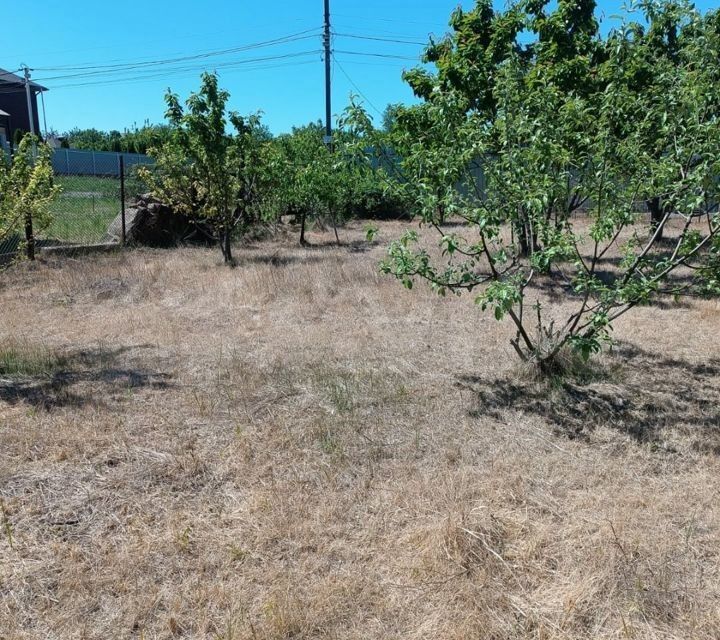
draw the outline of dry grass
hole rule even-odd
[[[216,638],[225,640],[311,638],[566,639],[716,639],[720,633],[720,516],[717,479],[720,472],[720,308],[716,302],[635,310],[615,328],[620,347],[601,361],[609,374],[584,384],[551,389],[516,377],[508,327],[483,315],[466,299],[439,299],[421,288],[408,292],[376,272],[382,245],[363,251],[360,226],[345,232],[357,242],[349,248],[300,249],[278,239],[238,251],[240,268],[222,269],[215,250],[140,251],[51,261],[5,273],[0,294],[2,351],[16,364],[0,374],[0,639]],[[399,224],[386,224],[383,238],[400,234]]]

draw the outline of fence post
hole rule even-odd
[[[126,244],[126,221],[125,198],[125,181],[124,160],[124,156],[120,153],[119,158],[120,186],[121,212],[121,222],[122,230],[121,241],[123,246]]]

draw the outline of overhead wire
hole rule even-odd
[[[406,66],[406,61],[400,60],[394,60],[390,59],[386,60],[366,61],[354,59],[340,60],[344,64],[355,66],[384,67],[391,67],[402,68]],[[422,60],[416,60],[417,64],[421,64]]]
[[[81,86],[96,86],[125,83],[180,75],[210,69],[224,69],[248,65],[248,69],[257,64],[323,54],[321,49],[313,49],[284,54],[234,60],[217,61],[212,64],[170,66],[166,68],[154,67],[150,68],[114,70],[108,73],[74,74],[52,78],[41,78],[36,81],[46,83],[50,81],[65,80],[70,82],[53,84],[49,87],[54,89]],[[335,53],[363,58],[368,57],[384,61],[373,63],[358,61],[347,61],[348,64],[364,64],[378,66],[395,64],[405,61],[420,63],[419,57],[346,50],[336,50]],[[4,90],[0,88],[0,93],[13,93],[24,90],[20,87]],[[276,65],[262,65],[264,69],[272,68]]]
[[[345,70],[341,63],[337,59],[333,54],[333,59],[335,63],[341,72],[355,89],[358,93],[368,104],[372,109],[382,116],[383,114],[365,94]]]
[[[397,39],[378,36],[372,36],[356,34],[342,33],[336,32],[335,35],[341,37],[347,37],[347,38],[363,40],[385,42],[399,44],[406,44],[411,45],[426,46],[427,42],[405,39]]]
[[[445,30],[441,31],[437,31],[429,30],[425,32],[403,32],[395,30],[383,29],[379,29],[372,25],[360,25],[346,23],[335,21],[334,28],[339,31],[361,35],[383,37],[393,40],[400,40],[421,41],[426,44],[428,39],[435,35],[439,36],[445,33]],[[362,28],[367,26],[367,30]]]
[[[215,61],[211,64],[178,65],[167,68],[151,68],[132,70],[122,70],[109,75],[91,76],[69,76],[65,78],[72,81],[60,84],[52,84],[50,88],[55,89],[73,87],[124,84],[161,78],[185,75],[208,69],[233,69],[244,68],[249,71],[259,69],[266,69],[280,67],[289,65],[287,61],[309,56],[319,55],[323,52],[319,49],[312,49],[281,54],[250,58],[246,58]],[[25,93],[24,85],[18,84],[4,88],[0,83],[0,95],[6,94]],[[272,62],[278,64],[262,64]]]
[[[194,65],[190,66],[163,70],[154,69],[150,72],[146,72],[139,75],[135,73],[124,77],[90,79],[86,82],[73,82],[66,84],[54,85],[52,89],[82,86],[94,86],[112,84],[120,84],[137,81],[141,81],[187,74],[193,74],[209,68],[207,65]],[[281,62],[276,65],[258,64],[274,61],[289,60],[314,55],[319,55],[322,51],[318,49],[273,56],[267,56],[259,58],[225,61],[213,65],[212,69],[235,69],[244,67],[248,70],[263,69],[287,66]]]
[[[177,64],[184,62],[211,58],[271,46],[279,45],[314,38],[319,35],[318,28],[308,30],[261,42],[235,47],[172,58],[135,61],[130,63],[97,65],[66,65],[54,67],[37,67],[35,71],[79,71],[79,73],[70,73],[52,76],[42,76],[35,80],[42,82],[106,75],[131,71],[149,69],[154,67]],[[334,36],[399,44],[412,44],[421,46],[426,43],[416,41],[377,37],[359,34],[339,33],[333,33]],[[372,52],[347,52],[353,55],[365,55],[403,59],[410,59],[409,57],[390,54],[380,54]]]
[[[207,69],[224,69],[231,73],[311,64],[313,61],[297,61],[293,59],[322,54],[320,49],[298,51],[282,54],[240,59],[221,59],[230,55],[262,48],[278,46],[320,37],[322,32],[318,26],[306,30],[255,43],[161,59],[138,60],[103,64],[79,64],[50,67],[37,67],[33,71],[61,73],[33,78],[33,83],[53,83],[50,88],[55,89],[75,87],[130,84],[152,81],[162,77],[180,76]],[[367,99],[343,67],[342,62],[351,65],[386,66],[406,61],[421,63],[420,57],[385,52],[338,49],[333,51],[332,58],[350,83]],[[427,43],[404,36],[387,37],[342,31],[332,33],[333,43],[337,37],[391,44],[423,46]],[[0,83],[0,94],[15,93],[25,90],[23,86],[3,87]],[[338,60],[335,54],[373,59],[377,62],[357,60]],[[68,81],[60,84],[53,84],[57,81]]]
[[[101,81],[85,83],[75,83],[53,87],[53,90],[59,90],[71,88],[76,88],[100,86],[105,85],[120,86],[135,85],[156,82],[161,76],[158,74],[157,76],[130,78],[108,81]],[[304,61],[280,63],[273,65],[266,65],[252,66],[240,68],[229,68],[225,70],[225,75],[227,76],[239,73],[250,73],[264,70],[306,66],[316,64],[314,60]],[[173,74],[175,78],[189,77],[194,75],[194,72],[185,72]]]
[[[348,55],[363,56],[392,59],[404,60],[420,62],[419,56],[408,56],[389,54],[370,52],[364,52],[344,50],[337,50],[334,52]]]
[[[103,73],[111,73],[115,70],[128,70],[141,69],[147,67],[159,66],[209,58],[248,51],[255,49],[309,39],[316,37],[317,33],[306,35],[309,31],[318,32],[318,28],[266,41],[219,50],[205,52],[173,58],[162,59],[158,60],[140,61],[124,64],[74,66],[36,68],[35,71],[82,71],[88,73],[72,74],[65,76],[59,76],[40,78],[39,81],[45,81],[83,75],[91,75]]]
[[[335,61],[338,67],[353,87],[357,90],[359,94],[377,114],[384,118],[384,114],[367,96],[353,80],[345,70],[338,60],[334,58]],[[381,145],[379,151],[381,156],[384,158],[391,173],[403,180],[407,180],[406,176],[404,176],[402,170],[397,166],[397,162],[389,155],[384,145]]]

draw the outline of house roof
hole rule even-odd
[[[0,68],[0,85],[9,85],[21,87],[24,87],[25,82],[24,78]],[[47,88],[32,81],[30,83],[31,88],[36,91],[47,91]]]

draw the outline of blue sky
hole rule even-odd
[[[231,92],[231,108],[242,112],[263,111],[263,120],[275,134],[324,116],[324,71],[320,52],[323,0],[231,0],[125,0],[113,3],[100,0],[23,0],[22,11],[27,29],[3,29],[0,67],[13,71],[23,63],[33,68],[33,79],[51,88],[45,97],[48,128],[64,131],[76,126],[120,130],[145,121],[162,122],[164,110],[163,96],[168,87],[184,97],[197,86],[202,69],[219,71],[221,85]],[[402,68],[411,68],[429,34],[445,34],[449,14],[458,4],[457,0],[331,0],[334,32],[333,111],[340,114],[351,93],[364,95],[373,114],[390,102],[410,102],[413,96],[401,79]],[[621,0],[600,0],[598,11],[609,17],[619,11]],[[157,65],[147,63],[211,53],[231,49],[223,54]],[[288,37],[286,42],[241,50],[245,46]],[[141,63],[135,69],[94,68],[127,63]],[[713,4],[712,0],[701,0],[697,6],[706,9]],[[460,2],[466,9],[473,5],[472,0]]]

